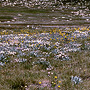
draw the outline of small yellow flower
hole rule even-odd
[[[41,82],[38,83],[41,84]]]
[[[57,87],[60,88],[60,85]]]
[[[49,33],[52,34],[52,32]]]
[[[62,35],[61,31],[59,34]]]
[[[89,30],[89,29],[90,28],[86,29]]]
[[[67,38],[66,35],[65,38]]]
[[[56,85],[56,83],[53,84]]]
[[[57,79],[57,76],[55,76],[55,79]]]
[[[55,45],[54,48],[57,48]]]
[[[58,82],[61,83],[61,81]]]

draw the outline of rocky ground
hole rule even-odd
[[[80,26],[89,26],[90,20],[89,21],[90,17],[90,12],[88,8],[84,6],[83,7],[79,6],[77,8],[77,5],[72,7],[71,6],[67,7],[66,6],[56,7],[58,8],[54,7],[51,8],[49,7],[45,9],[39,8],[39,10],[36,6],[36,8],[32,8],[18,7],[12,7],[12,8],[9,6],[4,7],[0,7],[0,27],[3,28],[23,28],[27,27],[34,28],[51,27],[49,28],[54,27],[58,27],[56,28],[62,27],[66,25],[66,27],[69,26],[75,27]]]

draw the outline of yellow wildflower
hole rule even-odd
[[[61,81],[58,82],[61,83]]]
[[[52,32],[49,33],[52,34]]]
[[[56,83],[53,84],[56,85]]]
[[[57,79],[57,76],[55,76],[55,79]]]
[[[65,38],[67,38],[66,35]]]
[[[41,82],[38,83],[41,84]]]
[[[57,87],[60,88],[60,85]]]

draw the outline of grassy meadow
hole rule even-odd
[[[46,8],[44,11],[41,7],[41,9],[37,9],[21,7],[11,7],[8,6],[4,7],[0,7],[0,90],[89,90],[90,88],[90,26],[89,28],[90,21],[89,19],[90,11],[89,11],[85,9],[82,10],[76,6],[74,7],[77,9],[68,8],[70,9],[64,8],[57,8],[55,9],[54,7],[50,8]],[[72,76],[81,78],[81,81],[77,80],[72,81],[71,78]],[[53,27],[53,26],[57,25],[59,27]],[[52,25],[52,27],[48,27],[48,26]],[[45,27],[46,24],[47,27]],[[79,13],[78,15],[76,14]],[[74,82],[76,81],[77,83]]]
[[[7,61],[3,62],[6,64],[0,66],[0,89],[3,90],[86,90],[90,88],[89,83],[90,85],[90,69],[89,71],[90,65],[90,49],[85,48],[85,44],[84,42],[88,41],[90,44],[90,36],[88,36],[84,38],[83,39],[81,35],[79,38],[77,36],[73,37],[73,33],[77,30],[80,32],[84,32],[87,31],[89,35],[89,28],[82,28],[82,30],[79,30],[78,28],[75,28],[67,30],[67,32],[63,32],[63,30],[56,29],[48,30],[28,30],[12,31],[14,32],[8,31],[0,32],[1,37],[2,35],[1,42],[4,43],[2,42],[10,44],[9,43],[10,40],[3,40],[3,36],[5,35],[15,35],[13,38],[14,41],[15,37],[16,36],[21,39],[21,41],[17,44],[18,43],[14,43],[14,45],[10,45],[9,47],[22,47],[22,45],[28,45],[29,51],[21,51],[25,53],[25,55],[23,55],[18,58],[19,53],[17,51],[15,55],[9,54],[7,60]],[[69,56],[70,60],[63,60],[63,57],[56,58],[55,56],[57,56],[59,52],[58,50],[58,53],[52,51],[57,49],[59,50],[64,52],[64,45],[71,43],[72,42],[82,44],[80,47],[80,50],[74,51],[68,51],[64,53]],[[83,81],[78,84],[73,84],[75,83],[71,81],[71,76],[78,76],[83,79],[81,80]],[[48,44],[49,43],[44,44],[46,43],[41,44],[40,42],[36,43],[35,42],[34,40],[40,40],[40,38],[42,42],[46,37],[50,39],[48,40],[45,39],[45,42],[51,42]],[[33,41],[33,43],[29,42],[31,43],[25,44],[26,40],[24,39],[25,37],[29,38],[29,40]],[[28,54],[33,51],[40,51],[38,55],[32,54]],[[24,61],[19,62],[19,58],[23,58],[28,60]],[[45,48],[44,47],[44,46],[49,47],[51,47],[51,49],[49,50]],[[20,36],[17,36],[18,35],[22,35],[21,34],[25,35],[22,38]],[[45,56],[48,52],[49,56]],[[56,44],[57,42],[61,44],[57,45]],[[39,48],[33,49],[35,50],[31,49],[37,47]],[[71,32],[71,36],[69,35]],[[12,38],[10,36],[8,37]],[[62,48],[63,50],[60,50]],[[41,54],[44,53],[44,55]],[[43,56],[38,56],[41,55]],[[44,35],[45,33],[45,37]],[[40,61],[41,59],[41,63]],[[57,36],[54,36],[55,35]],[[53,46],[54,45],[56,46]],[[42,47],[44,48],[41,48]]]

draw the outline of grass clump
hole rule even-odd
[[[26,85],[24,80],[19,77],[16,77],[16,78],[8,81],[9,85],[10,83],[10,88],[16,90],[25,90],[25,85]]]
[[[51,66],[50,62],[42,59],[39,60],[35,62],[33,62],[33,65],[41,65],[43,70],[44,69],[51,67]]]

